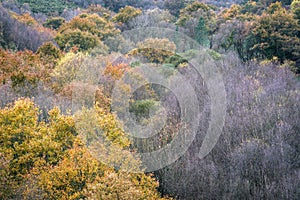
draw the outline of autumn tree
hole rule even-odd
[[[39,169],[33,169],[31,173],[37,173],[38,185],[43,191],[41,196],[48,199],[73,199],[86,198],[86,184],[96,184],[95,179],[100,175],[104,173],[105,167],[101,165],[96,159],[92,157],[84,145],[79,143],[80,144],[75,144],[73,148],[67,151],[67,153],[57,166],[54,167],[50,166],[45,168],[40,171]],[[27,195],[36,198],[42,198],[40,197],[35,197],[30,193]]]
[[[105,40],[108,36],[113,36],[119,33],[119,30],[116,29],[111,22],[106,20],[106,19],[101,17],[96,14],[82,14],[74,18],[69,22],[60,27],[59,32],[55,39],[59,45],[63,49],[70,50],[70,47],[77,46],[81,50],[88,50],[93,48],[101,44],[100,40]]]
[[[275,55],[282,63],[285,60],[290,60],[294,61],[298,63],[299,61],[298,59],[300,51],[300,38],[299,40],[300,29],[299,25],[295,19],[294,19],[292,14],[288,12],[282,7],[280,3],[271,4],[271,5],[258,19],[253,25],[251,37],[253,38],[253,44],[251,48],[259,54],[263,58],[272,59]]]
[[[243,5],[241,7],[241,13],[244,14],[254,14],[261,15],[264,10],[268,7],[267,2],[263,1],[248,1]],[[232,6],[234,6],[233,4]]]
[[[58,34],[55,39],[60,48],[66,51],[69,51],[74,47],[78,48],[79,50],[86,51],[95,48],[98,44],[99,46],[100,42],[99,38],[87,32],[83,32],[79,30],[67,30],[62,34]]]
[[[14,155],[9,161],[7,175],[9,175],[9,179],[15,187],[10,188],[12,197],[15,197],[22,194],[15,193],[23,184],[26,176],[35,165],[37,167],[46,163],[51,164],[56,164],[63,155],[63,151],[72,146],[72,142],[75,136],[74,125],[72,122],[71,118],[61,116],[59,112],[55,109],[49,113],[50,117],[50,122],[47,126],[44,122],[38,122],[38,116],[39,112],[34,103],[27,99],[16,101],[13,107],[8,107],[1,110],[1,119],[0,117],[1,131],[1,152],[7,155],[9,159],[9,155]]]
[[[155,63],[162,63],[166,60],[165,59],[173,55],[176,49],[176,45],[172,42],[167,39],[151,38],[149,38],[144,41],[137,44],[137,48],[128,53],[131,55],[141,57],[148,60],[149,61]]]
[[[68,53],[59,61],[52,74],[51,74],[55,81],[54,82],[53,86],[55,90],[60,91],[65,86],[72,82],[72,81],[76,79],[76,76],[78,72],[83,64],[85,59],[84,53],[80,53],[76,54],[71,52],[72,53]]]
[[[0,110],[0,140],[1,144],[0,151],[1,180],[0,193],[0,198],[19,198],[34,199],[39,198],[58,199],[99,198],[111,199],[117,196],[124,198],[134,197],[143,199],[147,198],[160,199],[159,194],[156,189],[158,184],[151,175],[146,175],[142,172],[136,173],[130,173],[131,170],[138,171],[140,162],[129,150],[130,141],[125,133],[120,127],[114,115],[106,111],[97,104],[93,110],[84,109],[73,116],[62,115],[57,107],[50,110],[46,121],[39,121],[39,110],[30,99],[20,99],[10,106]],[[100,144],[101,138],[106,138],[105,142],[111,142],[111,145]]]
[[[36,54],[31,51],[23,51],[13,52],[7,51],[0,49],[0,53],[1,57],[0,61],[1,65],[1,74],[0,79],[3,84],[9,83],[14,88],[25,89],[25,91],[30,92],[30,88],[36,84],[37,82],[46,80],[49,75],[50,71],[49,65],[42,62],[41,58]]]

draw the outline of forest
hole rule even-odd
[[[26,0],[0,0],[0,200],[21,199],[79,200],[84,199],[127,200],[218,199],[297,200],[300,196],[300,0],[232,0],[228,1],[206,0]]]

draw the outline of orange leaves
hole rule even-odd
[[[27,25],[34,26],[36,26],[38,24],[34,18],[28,13],[22,14],[23,15],[18,15],[14,13],[12,13],[13,17],[15,17],[18,21],[23,23]]]
[[[104,75],[108,75],[114,79],[114,80],[118,80],[123,76],[126,71],[128,71],[129,67],[127,64],[121,63],[116,65],[112,65],[111,63],[109,64],[108,64],[104,71]]]
[[[47,71],[42,64],[39,56],[28,50],[16,52],[16,53],[0,49],[0,81],[4,84],[9,81],[12,81],[12,85],[15,86],[22,84],[26,82],[34,83],[39,80],[43,80],[48,75]]]

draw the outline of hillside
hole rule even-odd
[[[203,199],[298,199],[300,182],[299,142],[300,126],[300,0],[287,1],[261,0],[251,1],[131,0],[1,0],[0,7],[0,199]]]

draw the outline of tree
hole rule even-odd
[[[173,0],[166,0],[168,1],[164,1],[164,3],[163,8],[164,8],[170,11],[171,14],[177,17],[179,16],[180,12],[180,10],[184,8],[186,4],[187,1],[185,0],[181,0],[177,1]]]
[[[240,14],[242,7],[239,5],[234,4],[229,8],[227,8],[222,11],[219,15],[218,18],[219,18],[218,21],[219,23],[220,21],[225,22],[226,20],[230,20],[235,18]]]
[[[252,18],[243,20],[234,18],[229,21],[226,22],[219,25],[219,29],[218,30],[213,37],[213,49],[217,50],[221,52],[236,51],[240,59],[244,61],[245,62],[252,59],[255,55],[255,53],[252,48],[251,50],[252,40],[250,34],[253,22],[252,23]]]
[[[173,15],[172,16],[168,10],[163,10],[156,8],[155,9],[142,11],[144,13],[136,17],[129,22],[129,27],[132,28],[152,27],[166,27],[171,29],[175,29],[175,25],[172,23],[175,21],[175,17]]]
[[[28,13],[22,14],[23,15],[18,15],[13,13],[12,16],[20,22],[25,24],[29,26],[37,26],[38,24],[36,20]]]
[[[199,22],[200,23],[204,24],[200,21],[203,21],[207,31],[209,39],[211,40],[211,36],[215,30],[216,28],[216,20],[215,13],[213,7],[210,6],[204,3],[197,1],[193,3],[186,6],[185,8],[180,11],[180,15],[176,23],[178,25],[183,28],[185,33],[190,37],[194,39],[196,39],[197,31],[197,26],[199,26]]]
[[[80,7],[87,8],[87,7],[97,5],[97,6],[99,5],[104,6],[104,1],[102,0],[69,0],[78,6]]]
[[[54,17],[52,18],[48,18],[46,22],[42,25],[45,27],[50,28],[56,30],[63,24],[65,23],[65,19],[61,17]]]
[[[66,31],[62,34],[58,34],[55,38],[56,41],[60,48],[66,51],[70,51],[72,48],[73,47],[77,47],[79,50],[84,51],[90,50],[94,48],[101,43],[98,37],[93,35],[88,32],[84,32],[79,30],[69,30],[67,31]]]
[[[106,199],[110,200],[117,199],[136,199],[140,200],[145,199],[157,199],[166,200],[172,198],[161,198],[158,192],[155,191],[158,186],[158,184],[151,175],[147,176],[143,174],[135,174],[121,173],[109,172],[105,172],[104,177],[99,179],[98,183],[94,185],[90,184],[89,189],[93,191],[90,198],[95,199]]]
[[[139,15],[141,15],[142,11],[140,9],[136,9],[136,8],[130,6],[126,6],[126,7],[120,9],[120,10],[112,19],[114,22],[118,22],[124,24],[128,23],[131,20]]]
[[[57,61],[61,58],[62,54],[59,48],[55,46],[52,42],[46,42],[48,43],[44,43],[42,46],[41,45],[37,51],[37,53],[45,63],[52,64],[50,63],[56,64]]]
[[[74,116],[66,116],[61,114],[58,108],[50,109],[47,121],[39,121],[39,110],[30,99],[20,99],[12,105],[0,110],[0,143],[2,144],[0,148],[0,172],[1,176],[0,193],[0,198],[17,199],[21,198],[32,199],[61,199],[96,198],[102,197],[106,199],[111,199],[117,196],[121,198],[127,198],[132,197],[140,199],[151,198],[156,199],[160,199],[159,194],[156,190],[158,184],[151,175],[146,175],[142,172],[138,173],[129,173],[128,169],[137,170],[141,162],[128,150],[130,142],[118,123],[113,114],[106,111],[96,105],[94,111],[84,109]],[[99,143],[100,135],[115,144],[103,147]],[[102,158],[98,150],[107,151]],[[103,132],[95,132],[95,128],[99,128]],[[98,144],[93,146],[96,151],[93,151],[91,144]]]
[[[27,99],[22,99],[16,101],[13,107],[7,107],[1,110],[0,122],[1,126],[0,130],[1,134],[0,139],[1,145],[0,152],[6,154],[9,162],[6,169],[6,174],[8,178],[7,183],[12,184],[8,192],[1,191],[0,194],[6,194],[10,192],[10,198],[16,198],[23,195],[15,191],[21,191],[23,185],[26,181],[25,176],[35,167],[39,167],[48,164],[52,165],[57,163],[63,156],[65,150],[71,147],[76,134],[75,133],[74,124],[71,117],[61,116],[57,108],[49,112],[50,120],[48,125],[43,122],[38,122],[38,116],[39,112],[34,103]]]
[[[93,14],[95,13],[99,15],[101,17],[106,18],[104,19],[109,20],[111,17],[112,13],[113,12],[108,9],[100,5],[96,4],[96,5],[94,4],[92,5],[91,5],[87,8],[85,12],[90,13],[88,14]]]
[[[0,4],[0,23],[2,27],[3,40],[5,40],[5,44],[1,44],[6,48],[10,48],[18,50],[22,50],[27,49],[34,51],[36,51],[40,45],[47,41],[50,41],[52,38],[52,33],[44,29],[42,29],[38,26],[29,26],[25,23],[32,23],[32,17],[31,19],[30,17],[28,22],[28,18],[23,19],[24,21],[22,22],[22,18],[21,16],[21,21],[12,17]],[[24,16],[28,16],[27,14]]]
[[[206,27],[204,19],[201,17],[200,17],[198,25],[196,28],[196,34],[195,38],[197,42],[201,45],[205,46],[209,46],[208,32]]]
[[[299,192],[299,179],[294,177],[299,171],[299,153],[295,153],[299,147],[299,141],[294,141],[299,135],[299,99],[297,79],[287,66],[275,64],[271,62],[242,64],[236,55],[227,55],[219,62],[215,64],[222,69],[227,97],[227,116],[221,137],[217,144],[209,155],[203,159],[198,158],[199,147],[206,132],[202,127],[206,127],[206,122],[203,123],[196,136],[194,142],[186,153],[174,163],[154,173],[160,181],[160,191],[164,194],[169,194],[180,199],[187,199],[192,196],[196,199],[238,199],[242,198],[251,199],[297,199]],[[194,80],[197,84],[201,79],[194,77],[188,81]],[[205,92],[199,88],[202,93],[201,97],[205,97]],[[183,68],[188,72],[189,68]],[[195,87],[201,87],[198,83]]]
[[[38,175],[38,184],[41,188],[43,192],[42,197],[49,199],[73,199],[86,198],[86,189],[88,184],[96,184],[95,179],[107,169],[104,166],[100,165],[96,159],[92,157],[84,145],[79,143],[74,145],[72,149],[68,150],[66,156],[62,159],[58,165],[54,167],[50,166],[45,168],[41,171],[37,169],[33,169],[32,172],[37,171]]]
[[[60,47],[65,50],[69,51],[71,47],[76,46],[81,50],[85,51],[93,48],[99,45],[104,46],[99,40],[104,40],[109,37],[118,34],[119,30],[115,28],[111,22],[106,20],[106,19],[101,17],[96,14],[82,14],[72,19],[70,22],[68,22],[61,26],[58,31],[59,32],[55,39]]]
[[[296,20],[294,19],[292,14],[287,12],[284,8],[282,8],[280,3],[275,4],[271,4],[269,8],[263,13],[253,25],[252,30],[252,35],[253,41],[252,50],[257,52],[263,58],[271,59],[275,56],[279,59],[282,64],[286,60],[291,60],[299,63],[300,45],[300,37],[299,39],[300,31],[300,27]]]
[[[74,4],[73,4],[68,1],[58,0],[54,0],[50,2],[45,0],[39,0],[32,2],[34,1],[26,0],[17,0],[19,4],[24,5],[22,4],[28,3],[33,13],[39,13],[52,14],[56,13],[60,15],[65,8],[70,8],[74,7]]]
[[[25,90],[25,95],[28,91],[30,94],[31,87],[36,85],[40,81],[45,81],[49,76],[51,69],[49,66],[49,63],[43,63],[39,55],[36,54],[31,51],[26,50],[26,51],[11,52],[0,49],[0,53],[1,57],[0,62],[1,63],[0,72],[1,72],[0,81],[4,84],[9,83],[15,89],[20,89]]]
[[[56,91],[60,91],[66,86],[76,79],[77,75],[78,72],[84,63],[85,57],[83,53],[78,53],[76,54],[71,52],[69,53],[68,53],[59,61],[57,65],[53,71],[52,76],[55,80],[53,86]]]
[[[267,2],[263,1],[247,1],[241,8],[241,10],[240,10],[242,14],[252,14],[261,15],[264,10],[268,7]]]
[[[126,6],[128,6],[139,7],[136,5],[140,2],[137,0],[126,0],[122,1],[116,0],[104,0],[104,3],[105,7],[106,7],[111,10],[115,12],[117,12],[122,8]]]
[[[137,56],[145,59],[151,62],[158,63],[162,63],[166,60],[165,59],[173,55],[176,49],[176,45],[172,42],[167,39],[151,38],[149,38],[144,41],[137,44],[137,48],[128,53],[130,54],[129,55]]]

